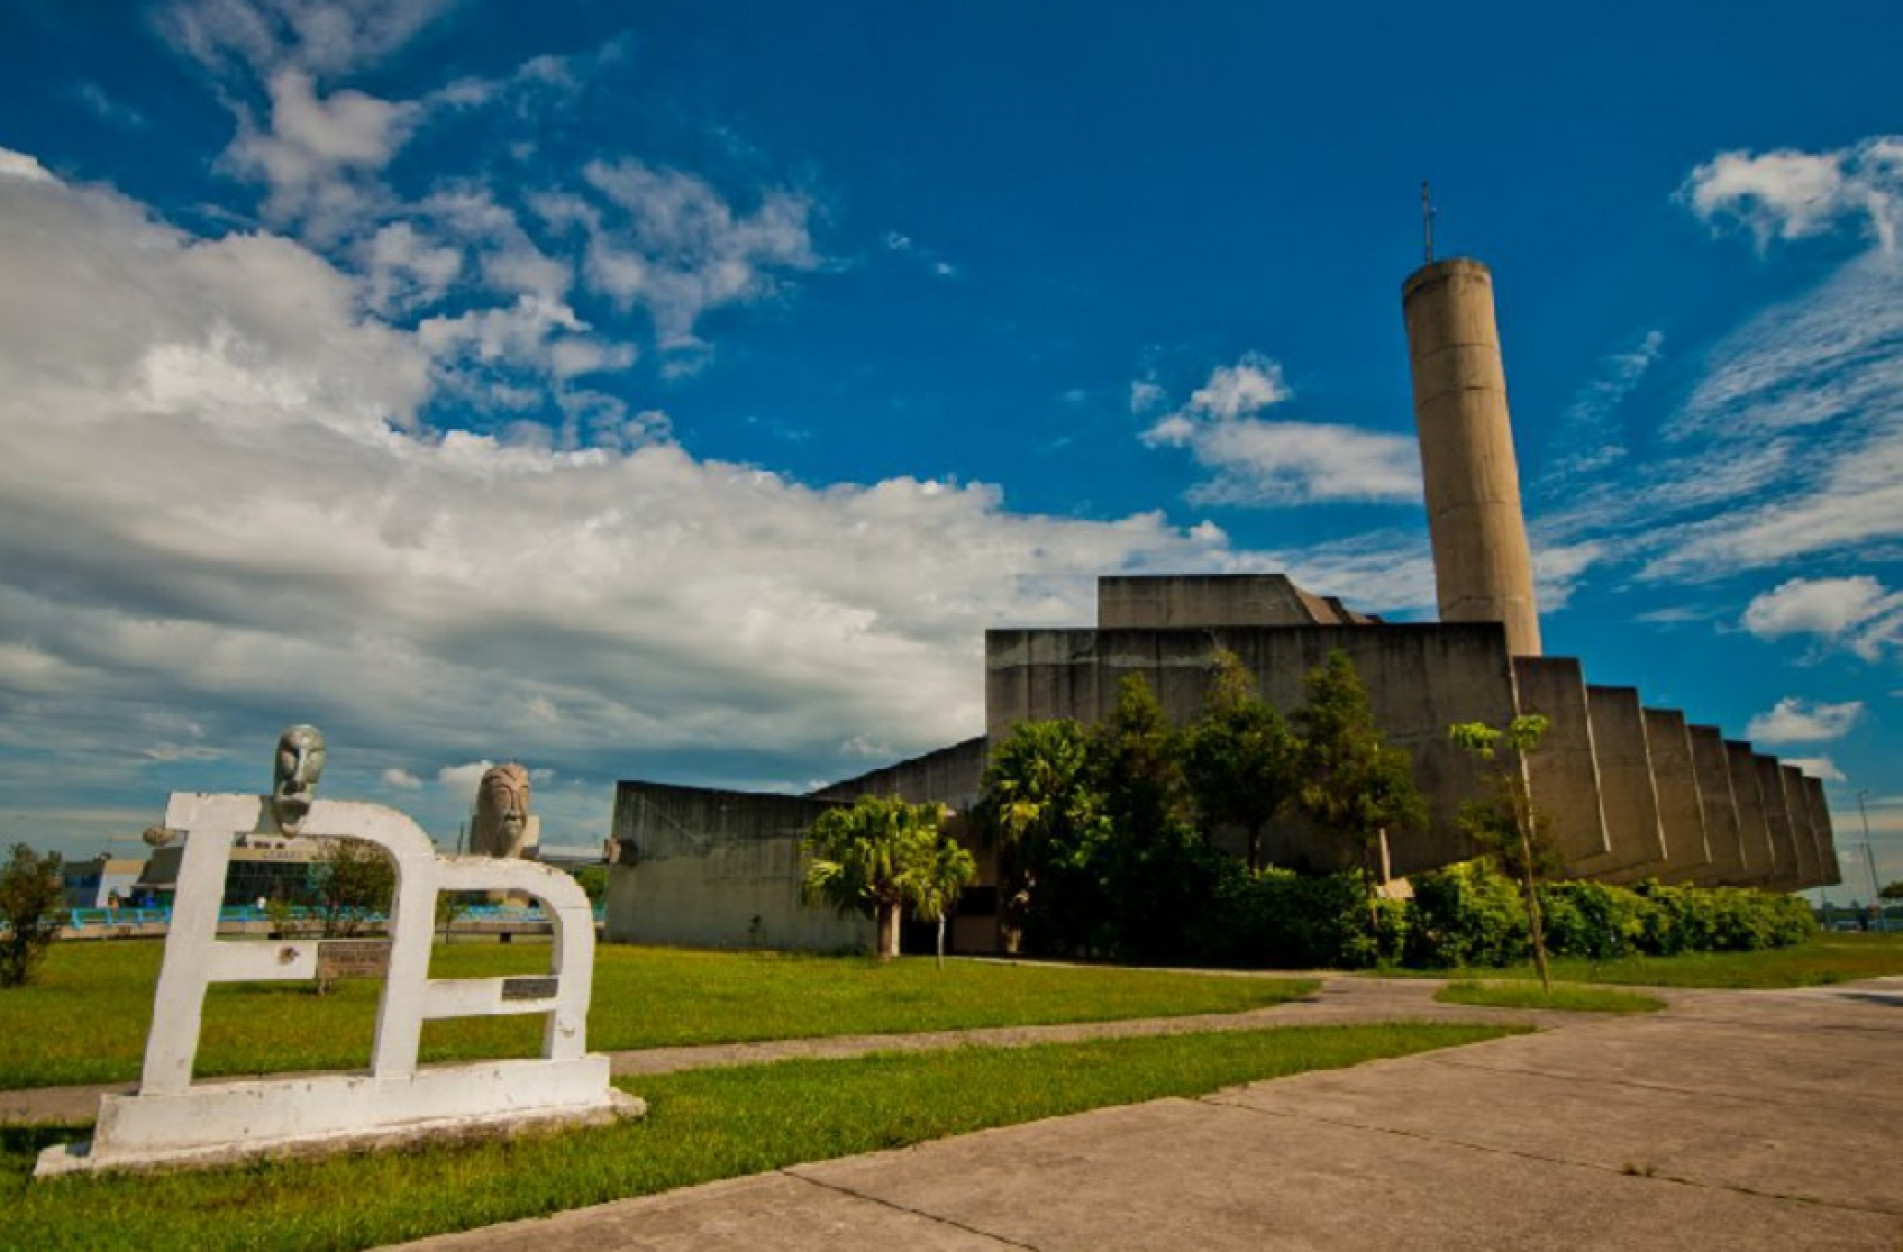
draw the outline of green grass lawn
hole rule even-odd
[[[1290,1029],[1141,1038],[1008,1049],[974,1048],[673,1073],[618,1083],[651,1103],[645,1121],[547,1136],[313,1161],[266,1163],[212,1172],[27,1181],[39,1147],[84,1135],[84,1128],[0,1127],[0,1249],[347,1249],[530,1217],[615,1199],[1068,1113],[1171,1096],[1193,1097],[1240,1083],[1500,1037],[1514,1028],[1413,1024]]]
[[[1903,973],[1903,934],[1829,933],[1789,948],[1754,952],[1694,953],[1668,957],[1635,957],[1595,964],[1580,958],[1557,958],[1551,962],[1553,978],[1569,982],[1700,988],[1776,988],[1824,985]],[[1530,963],[1498,969],[1469,969],[1428,971],[1390,970],[1387,975],[1499,979],[1527,979],[1539,976]]]
[[[1556,983],[1550,992],[1533,982],[1518,980],[1510,982],[1487,982],[1460,979],[1441,988],[1434,997],[1439,1002],[1490,1007],[1541,1009],[1588,1012],[1633,1013],[1658,1011],[1666,1007],[1664,1001],[1652,996],[1613,989]]]
[[[925,957],[880,964],[861,958],[675,950],[603,944],[597,951],[589,1032],[590,1049],[607,1051],[690,1044],[1237,1012],[1300,998],[1315,989],[1313,981],[1185,975],[1163,972],[951,961],[940,971]],[[0,992],[0,1089],[134,1079],[140,1068],[162,950],[158,941],[55,944],[32,986]],[[202,1076],[366,1067],[380,981],[341,982],[329,996],[314,996],[306,983],[215,984],[207,998],[196,1073]],[[425,1023],[424,1061],[535,1055],[540,1045],[541,1017],[455,1019]],[[432,958],[432,977],[471,977],[547,971],[547,943],[438,945]]]

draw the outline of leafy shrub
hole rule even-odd
[[[1412,921],[1407,931],[1407,964],[1430,967],[1506,965],[1526,957],[1529,942],[1525,916],[1513,884],[1482,860],[1457,864],[1413,878]]]
[[[1816,932],[1814,917],[1802,898],[1737,888],[1678,887],[1647,880],[1633,889],[1584,880],[1546,885],[1540,889],[1549,947],[1554,954],[1604,961],[1635,955],[1664,956],[1697,951],[1742,951],[1791,946]],[[1505,965],[1525,958],[1527,941],[1522,920],[1515,922],[1514,884],[1478,860],[1415,877],[1406,953],[1408,964],[1429,967]]]
[[[1191,942],[1203,963],[1263,968],[1362,968],[1400,959],[1407,925],[1406,901],[1376,900],[1371,933],[1369,904],[1359,874],[1306,875],[1273,866],[1252,872],[1233,861],[1223,868],[1212,904],[1192,933]]]
[[[1640,950],[1641,921],[1638,897],[1624,889],[1588,880],[1545,885],[1540,892],[1550,950],[1556,955],[1578,956],[1597,962],[1620,959]]]

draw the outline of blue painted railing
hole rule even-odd
[[[68,925],[72,930],[125,926],[170,925],[171,908],[155,906],[141,907],[126,906],[115,908],[73,908],[68,911]],[[464,908],[457,913],[456,922],[536,924],[549,920],[540,906],[481,905]],[[252,904],[220,908],[219,923],[269,923],[274,920],[269,911]],[[316,921],[322,918],[321,910],[295,905],[287,912],[288,919],[294,921]],[[361,920],[375,923],[389,920],[384,913],[364,914]],[[592,911],[597,922],[605,920],[605,905],[597,903]]]

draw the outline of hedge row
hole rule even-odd
[[[1252,875],[1240,868],[1223,876],[1190,944],[1210,963],[1273,968],[1362,968],[1385,962],[1423,968],[1508,965],[1530,959],[1525,914],[1515,885],[1484,862],[1469,862],[1412,878],[1413,899],[1368,902],[1358,877],[1347,874],[1317,877],[1271,868]],[[1544,885],[1541,892],[1549,952],[1598,960],[1699,951],[1740,951],[1789,946],[1815,933],[1814,915],[1802,898],[1735,888],[1671,887],[1648,881],[1632,889],[1584,881]]]

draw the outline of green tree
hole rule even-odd
[[[1879,898],[1888,900],[1903,899],[1903,880],[1897,880],[1884,885],[1879,892]]]
[[[395,862],[379,847],[356,839],[336,839],[319,859],[315,881],[324,937],[348,937],[357,933],[375,914],[388,914],[395,887]]]
[[[1207,829],[1233,825],[1246,832],[1248,865],[1252,872],[1262,867],[1262,843],[1267,828],[1293,801],[1299,784],[1299,744],[1277,711],[1258,696],[1254,677],[1234,653],[1224,648],[1215,655],[1215,671],[1205,710],[1185,736],[1184,767],[1190,793]]]
[[[999,851],[1001,920],[1006,951],[1018,952],[1028,932],[1049,931],[1052,912],[1065,906],[1087,910],[1089,903],[1078,899],[1082,877],[1105,833],[1104,799],[1098,787],[1090,734],[1072,719],[1017,723],[1010,737],[995,748],[984,778],[984,798],[977,811],[977,825],[995,841]]]
[[[899,926],[904,910],[916,907],[925,884],[932,880],[938,858],[944,807],[937,804],[913,805],[896,796],[863,795],[849,808],[834,808],[821,814],[803,841],[811,858],[803,884],[803,898],[831,905],[843,915],[859,913],[875,920],[874,953],[882,961],[899,955]]]
[[[1371,933],[1379,933],[1377,889],[1383,875],[1382,848],[1390,832],[1424,828],[1427,810],[1414,781],[1407,751],[1388,745],[1374,717],[1365,687],[1346,652],[1335,650],[1305,678],[1305,705],[1290,718],[1303,744],[1299,756],[1302,780],[1296,795],[1300,809],[1362,872],[1366,889]]]
[[[1128,960],[1170,962],[1186,957],[1188,924],[1214,889],[1210,860],[1192,824],[1189,790],[1183,767],[1183,737],[1169,722],[1144,676],[1131,673],[1120,681],[1116,708],[1094,735],[1093,757],[1105,820],[1105,837],[1092,848],[1104,906],[1088,932],[1090,950]]]
[[[1560,860],[1546,838],[1546,818],[1533,802],[1525,767],[1525,755],[1535,750],[1549,728],[1549,720],[1540,714],[1517,716],[1503,729],[1478,722],[1454,724],[1449,732],[1452,741],[1489,764],[1485,772],[1488,797],[1463,803],[1458,825],[1520,888],[1535,961],[1544,989],[1550,994],[1551,982],[1539,890],[1540,882],[1557,870]]]
[[[570,871],[572,876],[581,887],[592,904],[599,904],[605,895],[609,879],[609,871],[606,865],[585,865]]]
[[[906,885],[905,893],[915,918],[936,924],[936,966],[942,969],[945,952],[947,918],[961,893],[976,877],[976,863],[971,853],[952,839],[940,836],[929,860],[915,868]]]
[[[31,980],[34,968],[57,937],[64,920],[63,897],[63,860],[58,853],[37,854],[25,843],[14,844],[8,861],[0,869],[0,948],[0,989],[24,985]]]

